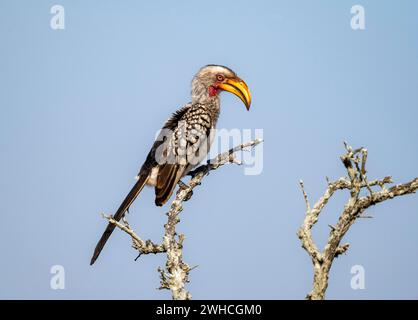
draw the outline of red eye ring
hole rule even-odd
[[[222,81],[226,78],[221,74],[218,74],[216,77],[218,81]]]

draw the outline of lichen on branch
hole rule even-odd
[[[324,299],[328,284],[329,272],[335,258],[344,253],[349,249],[349,243],[341,244],[343,238],[349,229],[358,218],[362,217],[365,210],[371,206],[399,196],[415,193],[418,188],[418,178],[413,179],[412,181],[387,188],[387,184],[393,183],[392,179],[389,175],[381,179],[368,181],[366,167],[368,153],[367,149],[363,148],[354,149],[346,143],[345,144],[346,153],[341,156],[341,160],[347,172],[347,176],[332,182],[327,178],[327,187],[322,197],[311,207],[304,185],[303,181],[300,181],[300,185],[306,205],[306,213],[302,224],[298,231],[298,235],[302,246],[311,258],[314,271],[313,287],[309,294],[305,298],[315,300]],[[336,224],[330,227],[330,232],[325,246],[323,250],[319,250],[313,239],[311,230],[316,223],[322,211],[337,190],[345,190],[349,191],[349,197]],[[362,189],[367,189],[367,196],[360,196]]]

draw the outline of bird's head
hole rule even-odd
[[[207,99],[217,98],[220,92],[225,91],[231,92],[240,98],[243,101],[248,111],[251,104],[251,95],[248,87],[245,82],[241,79],[230,69],[224,66],[216,65],[207,65],[199,70],[193,79],[192,84],[192,97],[194,101],[202,102]]]

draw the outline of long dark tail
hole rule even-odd
[[[124,200],[113,217],[117,222],[123,217],[125,213],[141,191],[145,185],[148,177],[146,176],[139,176],[139,179],[125,198]],[[115,228],[114,224],[109,223],[106,229],[97,244],[93,255],[91,259],[90,265],[93,265],[113,231]]]

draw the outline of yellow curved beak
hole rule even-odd
[[[223,90],[224,90],[234,94],[242,100],[245,105],[247,110],[251,109],[250,108],[251,102],[251,95],[248,87],[245,82],[241,79],[237,77],[237,78],[232,79],[228,79],[224,82],[217,86]]]

